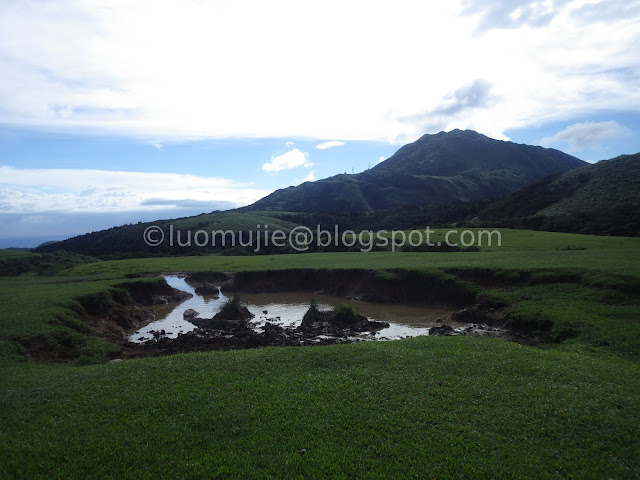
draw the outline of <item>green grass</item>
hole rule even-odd
[[[290,230],[297,225],[290,222],[269,216],[269,212],[219,212],[180,219],[171,222],[174,226],[175,230],[199,229],[211,232],[219,230],[225,231],[230,230],[234,232],[255,230],[258,225],[269,225],[270,230]]]
[[[562,268],[587,269],[625,275],[638,275],[640,271],[640,248],[612,250],[574,250],[568,251],[552,250],[541,254],[535,251],[463,252],[443,253],[371,252],[367,253],[351,252],[253,256],[249,257],[217,256],[187,257],[167,257],[106,261],[93,264],[80,266],[65,272],[72,276],[101,276],[112,278],[132,273],[161,272],[260,270],[302,268],[355,268],[378,269],[394,268],[429,269],[472,268],[523,270]]]
[[[53,337],[56,344],[73,341],[79,351],[86,338],[78,334],[82,327],[68,309],[73,299],[85,293],[95,293],[123,280],[126,275],[154,272],[269,270],[299,268],[360,269],[376,269],[384,276],[386,269],[394,268],[425,271],[437,276],[443,271],[478,282],[483,289],[485,284],[498,283],[484,294],[514,305],[513,314],[519,322],[534,325],[550,318],[554,325],[552,335],[559,340],[573,339],[570,343],[579,342],[608,349],[624,356],[640,356],[640,324],[636,301],[629,292],[640,288],[640,238],[614,238],[540,232],[502,230],[504,250],[440,253],[375,252],[324,253],[241,257],[225,256],[169,257],[106,261],[81,265],[65,271],[58,277],[45,277],[0,279],[0,302],[6,307],[0,318],[4,326],[0,339],[10,340],[38,336]],[[87,344],[99,350],[96,359],[104,358],[103,346],[92,341]],[[564,244],[574,245],[570,251],[560,247]]]
[[[514,306],[510,313],[516,323],[534,325],[542,321],[549,320],[554,323],[550,333],[556,341],[562,341],[562,348],[573,349],[586,345],[610,351],[627,358],[640,359],[640,309],[637,295],[623,293],[616,290],[606,289],[579,283],[556,283],[552,284],[529,285],[493,290],[489,295]],[[559,348],[557,344],[546,347]]]
[[[640,311],[637,300],[640,289],[640,240],[537,232],[503,231],[503,249],[475,252],[429,253],[336,253],[241,257],[216,256],[152,258],[101,262],[77,266],[54,277],[28,276],[0,279],[0,478],[96,477],[125,478],[272,478],[601,478],[636,478],[640,477]],[[454,277],[474,284],[484,297],[513,305],[513,321],[531,325],[551,320],[556,342],[536,349],[490,338],[454,337],[425,337],[401,341],[300,348],[286,348],[200,353],[87,366],[78,365],[105,361],[118,353],[118,348],[94,338],[77,299],[107,291],[134,274],[151,272],[268,270],[292,268],[374,269],[390,278],[399,274],[388,269],[420,270],[427,279]],[[70,363],[42,364],[23,358],[25,340],[73,351]]]
[[[435,244],[439,242],[443,244],[447,241],[452,245],[462,247],[472,244],[483,251],[499,251],[503,252],[520,251],[582,250],[623,250],[640,248],[640,238],[634,237],[615,237],[540,231],[499,228],[462,228],[432,229],[429,238],[430,243]],[[426,230],[418,230],[426,243]],[[403,230],[408,241],[412,230]],[[395,236],[397,242],[402,241],[402,235],[398,233]],[[392,238],[392,232],[381,234],[386,238]],[[417,242],[420,237],[415,232],[412,241]],[[499,237],[495,232],[499,232]]]
[[[112,280],[96,280],[88,281],[82,278],[63,277],[27,276],[15,278],[0,278],[0,324],[3,328],[0,332],[0,341],[5,345],[0,350],[0,362],[9,363],[21,362],[23,358],[15,353],[27,353],[22,345],[33,349],[52,352],[63,355],[59,360],[74,360],[78,363],[103,363],[118,354],[121,349],[113,344],[102,341],[93,335],[95,329],[85,320],[87,313],[78,300],[106,293],[110,299],[115,285],[122,283],[126,279]]]
[[[59,251],[51,253],[38,254],[29,252],[17,252],[9,250],[0,250],[0,276],[39,275],[53,275],[62,270],[67,269],[80,264],[89,263],[97,261],[96,259],[79,254],[69,252]]]
[[[27,256],[31,253],[30,252],[21,250],[1,249],[0,250],[0,258],[7,258],[16,257]]]
[[[636,478],[640,473],[638,438],[640,386],[638,365],[616,358],[534,349],[498,340],[432,337],[395,342],[302,348],[279,348],[183,355],[72,369],[37,366],[4,371],[0,403],[0,475],[27,478],[73,477],[112,478],[399,478]]]
[[[0,317],[2,321],[2,335],[6,337],[22,335],[33,335],[44,332],[51,327],[50,322],[53,318],[70,316],[72,312],[69,308],[72,300],[82,295],[95,293],[106,290],[114,281],[94,281],[88,282],[67,277],[27,277],[25,278],[0,278],[0,303],[3,307]]]

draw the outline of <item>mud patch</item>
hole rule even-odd
[[[546,340],[509,329],[509,306],[484,304],[476,286],[446,273],[396,270],[375,271],[361,270],[300,270],[227,273],[205,272],[158,280],[148,278],[115,285],[108,293],[80,299],[78,305],[86,322],[91,326],[92,334],[122,348],[124,357],[152,356],[183,352],[270,346],[322,345],[374,340],[388,340],[419,335],[455,335],[494,336],[529,344],[536,344]],[[215,315],[230,297],[238,293],[248,306],[251,314],[241,319],[223,318]],[[418,312],[433,309],[437,314],[423,315],[413,323],[385,317],[393,309],[398,315],[406,311]],[[296,305],[295,315],[289,318],[283,313],[288,307],[273,300],[288,295],[303,296]],[[349,321],[333,319],[338,304],[347,302],[354,310]],[[162,311],[178,314],[180,324],[164,325],[154,315],[162,315]],[[319,314],[313,319],[305,318],[311,298],[316,298],[320,304]],[[39,351],[48,349],[42,341],[23,346],[28,350]],[[72,354],[67,355],[62,348],[60,358],[72,358]],[[196,300],[202,302],[195,307],[189,303]]]
[[[220,293],[199,306],[190,306],[197,297],[175,307],[174,319],[190,325],[187,332],[174,324],[171,330],[156,322],[150,325],[145,335],[137,338],[141,343],[127,346],[127,356],[151,356],[192,351],[202,351],[216,349],[253,348],[267,346],[308,346],[374,340],[385,340],[418,335],[463,335],[500,337],[525,343],[537,343],[505,328],[508,306],[497,307],[475,303],[460,310],[441,299],[439,308],[447,312],[437,318],[433,317],[404,335],[388,335],[395,325],[385,322],[379,311],[362,316],[362,306],[383,311],[390,307],[413,308],[429,308],[395,303],[369,303],[361,299],[374,297],[392,300],[391,293],[381,291],[391,286],[393,291],[399,291],[404,276],[387,273],[381,276],[375,272],[363,271],[329,271],[295,270],[285,272],[242,272],[238,274],[206,274],[190,275],[185,278],[167,277],[168,283],[174,287],[185,288],[191,292],[198,292],[203,284],[224,280],[220,287]],[[327,298],[327,292],[342,293],[343,297],[333,296],[341,302],[347,299],[354,308],[351,321],[336,321],[334,306],[325,305],[310,317],[309,302],[311,298]],[[433,299],[434,292],[442,289],[450,279],[439,278],[435,285],[424,281],[419,284],[407,283],[400,298],[422,301]],[[268,302],[289,295],[296,295],[305,300],[298,303],[297,317],[284,319],[277,308]],[[219,313],[211,315],[236,294],[248,302],[251,312],[243,306],[245,315],[225,317]],[[445,298],[455,298],[455,304],[460,305],[463,299],[477,298],[471,289],[454,282],[455,287]],[[284,292],[280,290],[294,286],[317,289],[313,291]],[[263,303],[251,304],[258,297],[263,297]],[[370,283],[376,286],[369,291],[367,287]]]
[[[294,269],[273,271],[251,271],[239,272],[221,286],[221,291],[228,293],[237,291],[254,292],[271,292],[305,290],[315,291],[347,298],[384,303],[425,304],[459,306],[471,305],[477,300],[478,290],[470,284],[445,273],[414,271],[392,269],[381,271],[357,270]]]
[[[175,338],[180,334],[185,334],[206,323],[205,319],[213,317],[234,294],[238,294],[242,301],[256,317],[251,320],[251,327],[259,332],[269,323],[286,328],[299,328],[312,299],[316,300],[320,310],[332,310],[339,305],[345,303],[370,320],[384,322],[389,326],[381,331],[379,338],[394,339],[428,334],[428,329],[439,322],[447,321],[456,308],[444,305],[435,306],[431,305],[369,302],[322,293],[318,291],[278,291],[266,293],[251,293],[244,291],[215,295],[200,295],[196,293],[199,285],[190,278],[181,278],[169,275],[166,279],[168,285],[194,293],[193,297],[180,304],[169,304],[154,307],[158,314],[157,319],[151,323],[129,331],[131,341],[142,342],[153,339],[160,332],[163,337]]]

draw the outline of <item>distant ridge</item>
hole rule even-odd
[[[603,160],[569,172],[543,179],[491,204],[480,212],[478,218],[487,225],[529,228],[556,231],[609,235],[640,236],[640,153],[632,155],[624,155],[608,160]]]
[[[416,141],[401,148],[391,157],[377,166],[358,174],[343,174],[312,182],[306,182],[298,186],[278,190],[251,205],[239,210],[272,211],[340,212],[386,209],[441,203],[476,201],[504,196],[549,175],[568,171],[586,165],[583,161],[557,150],[491,139],[474,131],[453,130],[432,135],[426,134]]]

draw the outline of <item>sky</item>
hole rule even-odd
[[[192,215],[250,204],[277,189],[337,174],[363,171],[391,156],[397,149],[427,133],[470,128],[496,139],[556,148],[590,162],[640,152],[640,1],[596,0],[490,1],[368,1],[112,0],[1,0],[0,13],[0,247],[27,246],[123,224]]]

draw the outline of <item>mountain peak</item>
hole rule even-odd
[[[331,211],[346,211],[382,209],[462,201],[474,201],[506,195],[546,176],[570,170],[585,165],[583,161],[559,151],[492,139],[472,130],[457,130],[424,135],[414,142],[403,146],[390,158],[370,169],[355,175],[340,175],[313,182],[308,182],[293,188],[279,190],[250,206],[245,208],[249,210]]]
[[[420,137],[417,141],[418,142],[425,140],[436,139],[440,139],[449,137],[464,138],[474,138],[481,137],[490,138],[473,130],[466,130],[454,129],[449,131],[441,131],[435,134],[425,134]]]

